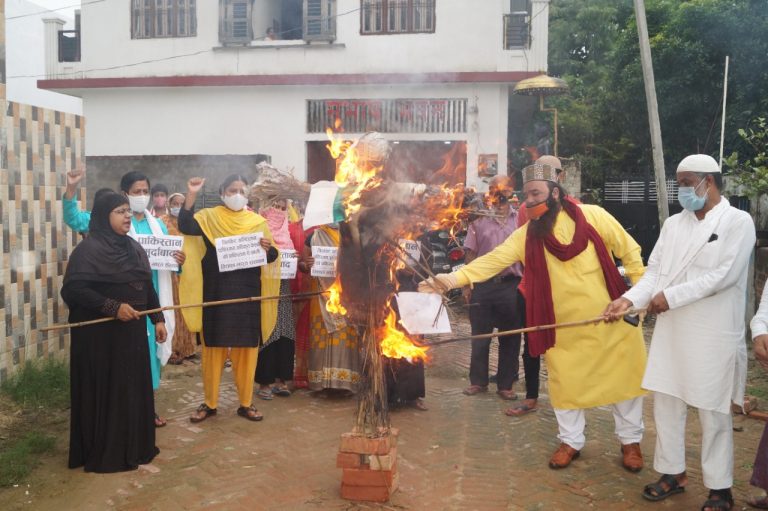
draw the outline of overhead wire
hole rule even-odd
[[[6,21],[12,20],[44,14],[83,6],[103,2],[107,0],[92,0],[88,1],[61,7],[48,9],[31,13],[27,13],[9,17],[5,17]]]
[[[216,48],[211,48],[188,53],[173,55],[170,56],[144,60],[131,63],[105,67],[74,71],[66,73],[57,73],[56,77],[62,77],[80,75],[91,72],[100,71],[108,71],[167,61],[199,55],[216,51]],[[327,21],[331,19],[336,19],[363,10],[359,7],[354,9],[323,18],[320,21]],[[39,74],[37,75],[19,75],[7,76],[5,80],[27,78],[47,78],[49,74]],[[293,31],[295,29],[280,31],[277,35],[282,35]],[[266,35],[265,37],[254,38],[253,41],[262,41],[266,40]],[[83,4],[102,2],[106,0],[94,0],[91,2],[84,2]]]

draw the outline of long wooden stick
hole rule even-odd
[[[315,296],[325,293],[325,291],[320,291],[316,292],[311,292],[286,295],[264,296],[260,296],[231,299],[193,304],[175,305],[162,307],[138,312],[139,316],[143,316],[164,311],[175,310],[197,307],[203,308],[208,307],[253,302],[259,302],[267,300],[278,300],[284,298],[301,298]],[[38,329],[42,332],[68,328],[73,328],[102,323],[118,320],[114,317],[105,317],[93,320],[51,326]]]
[[[539,331],[595,324],[605,321],[604,316],[599,316],[591,319],[553,324],[535,326],[480,335],[455,337],[453,338],[439,340],[429,343],[423,344],[426,348],[460,341],[486,339]],[[640,310],[633,310],[624,315],[632,315],[644,313],[645,309]]]

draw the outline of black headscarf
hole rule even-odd
[[[120,235],[113,230],[110,224],[110,213],[119,206],[130,204],[125,196],[110,191],[99,197],[95,202],[89,225],[89,236],[76,247],[70,257],[64,279],[64,286],[73,281],[84,281],[118,283],[138,282],[151,279],[151,271],[146,253],[138,243],[127,235]]]

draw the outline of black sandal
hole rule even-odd
[[[213,416],[217,414],[217,409],[208,407],[204,402],[196,410],[196,414],[189,418],[190,422],[194,423],[198,423],[203,421],[207,419],[208,417]],[[199,416],[200,412],[204,412],[204,416]]]
[[[685,491],[685,487],[680,485],[676,477],[668,474],[663,474],[657,482],[646,485],[641,494],[644,499],[651,501],[660,501],[672,495],[683,492]]]
[[[238,415],[251,421],[257,422],[263,420],[263,415],[260,414],[257,409],[252,406],[247,407],[241,406],[237,410],[237,415]]]
[[[726,489],[716,490],[709,490],[708,498],[700,510],[703,511],[708,508],[711,509],[729,511],[733,509],[734,503],[732,493],[730,488]]]

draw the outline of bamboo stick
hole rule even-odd
[[[167,306],[138,312],[139,316],[143,316],[155,313],[173,310],[178,310],[188,308],[199,307],[203,308],[208,307],[253,302],[259,302],[267,300],[278,300],[284,298],[308,297],[315,296],[325,293],[324,290],[319,292],[314,292],[300,293],[288,295],[260,296],[240,298],[190,304]],[[40,328],[39,331],[44,332],[67,328],[73,328],[108,322],[118,320],[114,317],[105,317],[97,319],[74,323],[63,324]]]
[[[434,285],[428,282],[428,279],[435,276],[430,270],[430,276],[426,277],[414,267],[410,267],[413,271],[427,283],[434,291],[442,296],[442,304],[438,312],[434,322],[436,325],[443,307],[444,307],[452,301],[444,294],[451,290],[440,290]],[[387,242],[395,247],[407,256],[410,257],[404,249],[398,244],[394,244],[391,240]],[[404,258],[395,253],[395,257],[406,265],[410,265]],[[419,261],[419,264],[423,267],[427,267],[424,264]]]
[[[424,347],[431,347],[466,340],[475,340],[514,335],[531,332],[588,325],[591,324],[597,324],[605,321],[605,316],[599,316],[594,318],[577,321],[535,326],[486,334],[470,336],[463,336],[439,340],[429,343],[423,344]],[[633,310],[624,315],[644,314],[645,309],[639,309]]]
[[[487,211],[481,210],[464,210],[467,214],[472,215],[493,218],[502,219],[507,218],[506,216]]]
[[[432,271],[430,267],[423,262],[421,256],[414,262],[430,277],[435,277],[435,275]],[[410,255],[400,244],[391,239],[388,239],[387,242],[397,250],[399,250],[407,259]],[[398,259],[403,260],[402,257]],[[408,265],[407,261],[403,261],[407,263]]]

